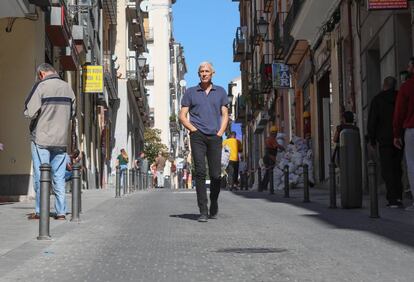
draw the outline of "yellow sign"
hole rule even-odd
[[[83,92],[86,93],[103,93],[103,66],[92,66],[88,65],[83,67]]]

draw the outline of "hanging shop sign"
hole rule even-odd
[[[83,92],[86,93],[103,93],[103,66],[92,66],[88,65],[83,67]]]
[[[379,10],[398,9],[407,9],[408,7],[408,1],[406,0],[367,0],[368,2],[368,10]]]
[[[273,87],[277,89],[280,88],[291,88],[291,81],[289,67],[288,65],[281,63],[273,63],[272,66],[272,73]]]

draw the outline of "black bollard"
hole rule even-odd
[[[270,194],[274,194],[274,180],[273,175],[274,177],[274,172],[273,167],[271,167],[269,172],[270,182],[269,180],[270,184],[269,194],[270,192]]]
[[[80,212],[80,203],[79,201],[81,197],[80,195],[81,191],[80,187],[81,187],[80,169],[80,165],[78,164],[74,164],[73,168],[72,185],[72,204],[71,221],[74,222],[79,222],[80,220],[79,214]]]
[[[120,178],[120,169],[118,166],[116,169],[116,194],[115,198],[119,198],[121,197],[120,194],[121,194],[120,191],[121,187],[120,186],[121,183]]]
[[[258,169],[258,180],[257,178],[258,184],[258,191],[261,192],[263,191],[262,182],[261,172],[261,168],[259,166]]]
[[[303,169],[304,187],[304,198],[303,202],[306,203],[310,202],[309,184],[309,174],[308,165],[306,164],[303,165]]]
[[[136,169],[134,169],[134,190],[137,191],[139,190],[139,171],[136,167]]]
[[[133,173],[132,169],[129,169],[129,180],[128,193],[132,193],[133,191]]]
[[[285,198],[289,198],[290,197],[289,188],[289,166],[285,165],[284,170],[284,196]]]
[[[337,208],[336,201],[336,180],[335,171],[336,167],[335,163],[330,163],[329,166],[329,172],[330,190],[330,204],[329,208],[335,209]]]
[[[373,218],[379,218],[378,201],[377,184],[376,163],[372,160],[368,162],[368,177],[369,181],[370,201],[370,217]]]
[[[40,167],[40,209],[39,232],[39,236],[36,238],[39,240],[51,240],[50,231],[50,197],[51,175],[50,177],[51,166],[48,164],[42,164]]]
[[[128,186],[127,185],[128,170],[126,169],[122,171],[121,170],[122,179],[123,191],[123,195],[126,195],[127,193]]]

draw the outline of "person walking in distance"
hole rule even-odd
[[[403,143],[402,138],[404,138],[404,148],[407,167],[407,174],[412,194],[414,194],[414,75],[414,56],[409,61],[407,71],[409,72],[410,78],[408,79],[402,84],[398,93],[395,108],[393,122],[394,144],[398,149],[403,150]],[[408,211],[414,211],[414,203],[405,209]]]
[[[182,107],[179,116],[180,121],[190,132],[190,141],[195,170],[195,181],[197,196],[197,200],[200,213],[199,222],[207,222],[208,218],[208,203],[206,187],[206,157],[208,162],[210,181],[210,218],[217,219],[218,209],[218,197],[220,192],[222,136],[227,127],[228,121],[228,100],[226,91],[221,87],[213,84],[212,79],[215,72],[211,63],[207,62],[202,62],[199,66],[198,73],[201,82],[196,86],[187,89],[182,99],[181,103]],[[186,115],[189,114],[189,119]]]
[[[371,103],[368,119],[368,127],[369,145],[374,149],[378,145],[381,168],[381,175],[385,182],[387,191],[386,196],[388,202],[387,207],[394,208],[402,207],[402,193],[403,187],[401,179],[402,177],[402,169],[401,164],[403,155],[401,150],[397,148],[393,145],[393,124],[392,126],[395,103],[397,92],[395,91],[396,83],[396,78],[389,76],[384,79],[383,86],[383,91],[374,97]]]
[[[166,159],[163,155],[162,152],[159,152],[158,155],[155,160],[156,169],[157,179],[157,187],[159,188],[163,188],[164,186],[164,169],[166,165]]]
[[[235,189],[235,186],[238,181],[239,167],[239,153],[242,152],[242,145],[240,141],[236,139],[236,131],[235,133],[234,131],[230,133],[229,138],[223,141],[223,147],[228,146],[230,150],[230,154],[229,161],[227,168],[228,179],[229,189],[231,190]]]
[[[66,215],[65,183],[66,159],[66,152],[68,145],[68,138],[70,122],[75,116],[75,95],[69,84],[61,79],[54,68],[47,63],[43,63],[37,69],[37,76],[39,80],[33,87],[25,101],[25,105],[24,114],[26,118],[30,119],[31,151],[33,163],[33,177],[34,189],[36,194],[35,209],[35,213],[29,215],[28,219],[39,219],[40,203],[40,166],[45,163],[51,165],[51,173],[53,184],[53,188],[56,199],[55,204],[55,219],[64,220]]]
[[[120,153],[117,157],[117,162],[116,167],[119,167],[120,171],[120,182],[122,186],[127,185],[126,182],[127,173],[128,167],[129,158],[127,152],[126,153],[125,149],[122,149],[121,148]]]

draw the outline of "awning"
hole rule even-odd
[[[306,0],[303,4],[299,13],[296,18],[293,26],[290,33],[294,38],[296,40],[307,40],[312,48],[318,39],[321,34],[321,30],[324,24],[332,15],[338,6],[341,0]]]
[[[17,17],[25,17],[25,15],[30,13],[29,2],[24,0],[1,0],[0,3],[0,18]]]

